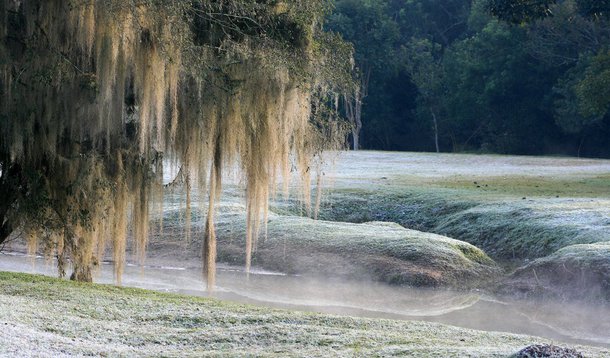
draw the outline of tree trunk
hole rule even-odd
[[[585,140],[585,136],[583,135],[581,138],[577,152],[577,158],[580,158],[581,156],[581,150],[583,146]]]
[[[203,269],[203,275],[206,280],[208,292],[213,292],[215,288],[216,276],[217,242],[214,221],[214,211],[215,203],[220,195],[220,191],[222,184],[222,174],[220,149],[216,147],[214,159],[211,169],[210,175],[209,196],[209,201],[204,240],[202,247]]]
[[[352,145],[353,150],[360,150],[360,133],[362,129],[362,110],[363,98],[362,91],[358,90],[352,96],[344,95],[344,102],[347,119],[348,119],[352,127]]]
[[[353,148],[354,152],[355,151],[359,150],[359,130],[355,129],[353,130],[352,130]]]
[[[362,91],[358,91],[358,96],[356,99],[356,104],[354,122],[355,127],[354,132],[354,136],[353,140],[354,144],[354,150],[360,150],[360,134],[362,127],[362,108],[364,96],[362,93],[366,93]]]
[[[21,174],[21,168],[15,164],[6,168],[4,166],[0,173],[0,245],[4,244],[14,229],[13,224],[8,219],[9,212],[14,203],[17,198],[18,192],[18,183],[20,182]],[[5,165],[9,161],[4,161]]]
[[[362,110],[364,98],[366,98],[368,94],[368,87],[371,74],[371,70],[370,68],[363,72],[363,75],[360,80],[360,86],[356,88],[354,92],[343,96],[346,116],[352,126],[352,145],[353,150],[360,150],[360,141],[361,137],[360,133],[362,129]]]
[[[438,127],[437,118],[435,113],[433,109],[430,109],[433,121],[434,135],[435,144],[436,152],[438,153],[440,152],[438,136]]]
[[[0,248],[1,250],[2,246],[8,238],[11,233],[12,233],[13,229],[9,222],[6,222],[1,225],[0,226]],[[4,215],[2,215],[1,217],[0,215],[0,220],[4,220]]]
[[[93,282],[92,275],[92,271],[91,266],[75,266],[73,272],[70,277],[70,280],[81,282],[89,282],[89,283]]]
[[[346,116],[351,125],[352,139],[352,146],[353,150],[359,150],[360,146],[360,132],[362,128],[362,123],[361,119],[362,107],[361,91],[357,90],[353,95],[344,95],[344,104],[345,108]]]

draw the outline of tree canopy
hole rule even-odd
[[[492,14],[503,20],[516,23],[530,22],[541,18],[553,16],[554,12],[553,6],[566,1],[552,0],[489,0],[489,9]],[[575,0],[578,11],[581,15],[598,18],[610,15],[610,1],[606,0]]]
[[[73,265],[73,279],[90,280],[92,267],[111,246],[118,281],[124,264],[128,230],[133,232],[136,251],[143,257],[149,232],[149,213],[162,198],[163,162],[168,160],[179,166],[186,191],[187,215],[190,219],[190,193],[193,188],[208,194],[207,223],[204,247],[204,264],[209,288],[214,286],[215,257],[214,206],[219,197],[225,168],[239,167],[245,182],[248,217],[247,246],[247,267],[271,190],[275,190],[279,176],[287,183],[292,166],[299,169],[303,178],[303,197],[307,202],[315,155],[325,148],[339,146],[343,135],[342,125],[327,103],[340,86],[350,86],[349,67],[350,48],[335,35],[321,31],[321,22],[330,5],[324,0],[302,1],[218,0],[171,1],[76,0],[0,0],[0,243],[16,231],[22,231],[32,246],[42,245],[48,253],[57,255],[61,275],[65,274],[68,261]]]
[[[362,147],[370,149],[432,151],[438,146],[441,151],[466,151],[523,154],[552,154],[610,157],[610,117],[608,113],[606,73],[609,69],[604,59],[610,46],[610,2],[582,0],[411,0],[407,1],[385,0],[375,2],[373,11],[366,11],[374,5],[365,0],[336,0],[336,11],[329,16],[327,26],[354,43],[356,67],[370,66],[371,70],[367,97],[362,100]]]

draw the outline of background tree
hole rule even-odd
[[[429,138],[436,137],[430,107],[430,97],[421,83],[438,83],[432,87],[440,89],[434,100],[437,111],[439,150],[496,152],[522,154],[559,154],[593,156],[610,156],[609,127],[604,117],[583,115],[580,104],[595,98],[593,92],[576,91],[577,85],[586,78],[585,69],[593,57],[604,54],[610,44],[610,21],[607,1],[569,0],[443,0],[382,0],[376,6],[376,29],[390,29],[383,42],[383,36],[376,33],[372,44],[367,42],[372,38],[367,31],[354,31],[352,26],[333,27],[355,44],[356,53],[365,54],[371,49],[390,57],[368,54],[366,58],[375,58],[376,66],[370,75],[368,95],[362,103],[362,146],[371,149],[430,151],[438,149]],[[366,0],[338,1],[329,24],[358,24],[362,15],[355,10],[364,8]],[[422,64],[424,58],[433,59],[435,70],[412,71]],[[427,47],[416,45],[413,41],[430,41],[434,49],[432,58]],[[434,74],[438,81],[421,80],[417,73]],[[599,81],[597,91],[604,93],[605,85]]]
[[[397,39],[398,31],[396,24],[387,14],[387,5],[383,2],[372,0],[338,0],[335,4],[335,10],[328,18],[327,27],[333,31],[341,33],[344,39],[352,43],[355,49],[354,56],[355,62],[354,77],[359,86],[343,96],[345,113],[352,123],[352,147],[357,150],[360,146],[360,132],[364,124],[362,122],[363,108],[369,96],[376,96],[380,86],[382,74],[389,70],[395,53],[395,43]]]
[[[404,48],[404,61],[406,70],[410,77],[412,82],[417,86],[420,101],[432,118],[434,137],[434,141],[436,152],[440,152],[439,141],[439,117],[441,113],[444,94],[444,70],[441,60],[441,46],[430,41],[431,40],[413,38]]]
[[[502,20],[515,23],[526,23],[546,17],[552,17],[554,14],[554,6],[566,2],[573,2],[570,0],[488,0],[488,8],[492,14]],[[596,18],[604,17],[610,15],[610,1],[606,0],[573,0],[578,8],[579,12],[583,15]]]
[[[524,25],[528,32],[528,38],[525,43],[529,54],[544,64],[549,80],[555,82],[547,98],[552,98],[553,102],[546,102],[549,107],[546,111],[551,112],[559,129],[564,135],[563,139],[566,144],[572,142],[575,155],[608,155],[607,137],[610,129],[602,111],[597,117],[582,111],[581,102],[595,98],[593,92],[577,96],[577,86],[584,80],[586,68],[595,54],[603,54],[610,43],[610,24],[607,18],[610,2],[604,1],[592,2],[584,0],[549,1],[545,16],[532,16],[525,20]],[[501,18],[506,18],[506,14],[510,15],[510,8],[506,13],[495,13]],[[603,85],[596,90],[604,92]]]
[[[576,94],[579,101],[579,109],[581,114],[585,116],[602,119],[607,116],[610,110],[610,50],[605,50],[594,56],[585,70],[582,80],[576,84],[575,89]]]
[[[365,61],[373,64],[370,74],[367,96],[363,103],[362,111],[363,133],[362,145],[368,148],[392,150],[435,150],[434,142],[427,139],[434,136],[428,108],[425,113],[418,110],[418,91],[409,74],[404,63],[404,46],[413,38],[426,38],[445,47],[459,37],[466,27],[470,2],[461,0],[443,1],[432,0],[402,1],[375,1],[375,11],[368,11],[362,16],[360,9],[365,8],[367,0],[336,1],[336,8],[328,22],[329,28],[338,31],[348,40],[354,43],[356,54],[356,64]],[[367,22],[374,25],[353,32],[354,26],[364,23],[361,18],[375,13],[375,20]]]

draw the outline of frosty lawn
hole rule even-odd
[[[610,256],[604,243],[610,243],[610,161],[589,159],[484,155],[367,152],[353,153],[338,154],[334,184],[329,188],[321,209],[320,218],[344,222],[388,221],[398,223],[407,228],[435,233],[473,244],[508,269],[525,265],[529,261],[540,258],[534,265],[564,267],[578,271],[578,275],[571,273],[565,277],[586,277],[578,284],[594,286],[595,290],[575,289],[568,279],[542,280],[531,273],[527,275],[519,274],[519,280],[510,280],[509,284],[519,282],[519,289],[527,289],[526,294],[548,294],[583,299],[610,298],[610,274],[606,268],[610,266]],[[298,212],[298,208],[277,204],[278,210]],[[569,253],[569,263],[561,257]],[[590,260],[595,256],[595,264]]]
[[[82,284],[27,274],[0,273],[0,324],[4,327],[0,334],[0,355],[40,356],[91,355],[168,356],[215,356],[219,355],[240,356],[376,356],[409,355],[421,357],[506,357],[533,343],[544,343],[543,339],[527,336],[477,331],[430,323],[354,318],[276,310],[226,303],[215,300],[91,284]],[[592,347],[575,347],[588,356],[610,356],[610,350]]]
[[[339,154],[334,183],[330,186],[322,206],[321,217],[330,220],[354,222],[379,221],[392,221],[412,229],[437,233],[468,242],[482,249],[494,259],[518,259],[543,257],[571,244],[585,244],[610,240],[610,161],[568,158],[524,157],[483,155],[366,152]]]

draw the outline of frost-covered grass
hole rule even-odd
[[[514,272],[505,284],[508,289],[514,292],[516,290],[523,295],[550,295],[555,297],[594,300],[598,299],[610,301],[610,242],[603,243],[572,245],[559,250],[551,255],[535,260]]]
[[[311,220],[290,216],[305,213],[295,202],[274,201],[268,229],[268,241],[260,243],[254,258],[254,264],[278,271],[305,274],[330,274],[360,276],[388,282],[421,285],[478,285],[488,267],[470,262],[462,250],[443,243],[438,245],[429,235],[414,231],[401,230],[394,225],[370,224],[376,222],[398,223],[405,228],[438,234],[471,243],[508,268],[518,267],[530,260],[545,257],[570,246],[610,241],[610,161],[566,158],[378,152],[350,152],[337,155],[334,167],[324,173],[325,186],[319,218],[327,221],[314,224]],[[239,189],[226,194],[219,215],[219,258],[241,266],[244,257],[243,204],[238,204]],[[178,222],[167,211],[165,223]],[[476,256],[484,257],[480,250],[472,249]],[[163,245],[168,246],[168,238],[162,238]],[[201,250],[196,247],[188,250],[197,253]],[[202,221],[193,215],[193,223]],[[156,250],[161,254],[169,250]],[[348,223],[364,223],[355,226]]]
[[[381,221],[395,222],[407,228],[439,234],[471,243],[508,268],[523,266],[533,259],[541,259],[535,262],[540,272],[548,272],[549,279],[540,284],[544,280],[531,272],[514,276],[504,287],[508,292],[549,293],[582,298],[610,298],[610,271],[601,269],[610,265],[610,257],[603,249],[610,240],[610,160],[596,160],[567,158],[413,153],[352,152],[337,155],[334,177],[322,204],[320,217],[327,220],[354,222]],[[561,266],[575,271],[584,278],[576,291],[569,277],[577,277],[571,274],[561,275],[562,279],[550,279]],[[299,208],[293,205],[277,203],[274,207],[281,212],[299,213]],[[588,294],[587,285],[594,287],[598,291]],[[568,264],[565,259],[567,252],[573,253]],[[589,245],[585,255],[581,245]],[[541,267],[555,267],[545,271]],[[596,258],[592,265],[592,252]]]
[[[270,213],[266,225],[261,228],[261,233],[253,255],[253,265],[260,268],[291,274],[349,279],[364,279],[404,285],[433,287],[444,286],[464,288],[480,286],[498,276],[500,269],[484,252],[470,244],[438,235],[406,229],[398,224],[383,222],[369,222],[360,224],[314,220],[308,218]],[[218,241],[218,262],[242,267],[245,262],[245,211],[243,205],[232,203],[224,203],[219,206],[216,225]],[[152,237],[148,255],[152,258],[170,255],[181,256],[180,260],[190,259],[195,260],[200,252],[201,240],[195,239],[188,245],[180,234],[180,223],[171,212],[166,212],[165,231],[162,236]],[[192,233],[195,238],[201,238],[204,225],[197,220]],[[189,247],[176,249],[181,245]]]
[[[396,284],[419,286],[434,286],[473,287],[490,280],[500,272],[493,261],[479,249],[467,243],[438,235],[409,230],[393,223],[371,222],[359,224],[322,221],[299,217],[270,215],[266,229],[260,238],[254,257],[254,264],[269,269],[294,274],[305,274],[353,278],[364,278]],[[219,246],[219,260],[233,264],[241,264],[245,255],[245,231],[243,215],[238,215],[230,221],[226,218],[218,224]]]
[[[391,221],[413,229],[437,233],[468,242],[483,249],[494,259],[518,259],[543,257],[569,245],[610,241],[610,161],[563,158],[411,153],[351,152],[337,156],[333,183],[327,190],[320,217],[329,220],[358,222],[375,221]],[[295,212],[295,209],[277,204],[277,209]]]
[[[359,190],[338,188],[329,194],[329,200],[322,208],[320,217],[324,219],[350,222],[383,221],[395,222],[412,229],[437,233],[468,242],[482,249],[494,259],[513,259],[536,258],[548,255],[561,248],[571,245],[610,241],[610,200],[603,198],[592,199],[578,198],[546,198],[483,200],[473,197],[469,197],[463,192],[453,192],[443,189],[405,187],[401,190],[394,188],[390,190]]]
[[[448,216],[439,221],[434,231],[470,242],[486,250],[492,257],[513,259],[536,258],[545,256],[570,245],[610,241],[610,201],[601,199],[572,199],[556,200],[542,199],[525,202],[501,202],[476,206]]]
[[[440,185],[448,180],[454,183],[476,181],[477,178],[517,178],[528,179],[524,185],[529,185],[529,179],[535,180],[557,181],[570,181],[598,177],[607,177],[610,172],[610,160],[584,159],[557,157],[544,157],[489,155],[418,153],[362,151],[355,152],[341,152],[334,156],[334,166],[328,169],[326,174],[334,180],[340,187],[346,184],[355,185],[362,184],[367,185],[376,180],[380,181],[401,179],[409,183],[416,182],[423,184],[430,184],[435,182]],[[512,180],[506,184],[512,185],[516,182]]]
[[[55,357],[71,355],[118,356],[321,356],[367,356],[470,357],[506,357],[533,343],[544,343],[544,339],[526,336],[470,330],[433,323],[366,319],[286,311],[227,303],[215,300],[99,285],[81,284],[39,276],[0,272],[0,356],[26,356]],[[578,350],[591,357],[610,356],[610,350],[600,348],[578,346]]]

